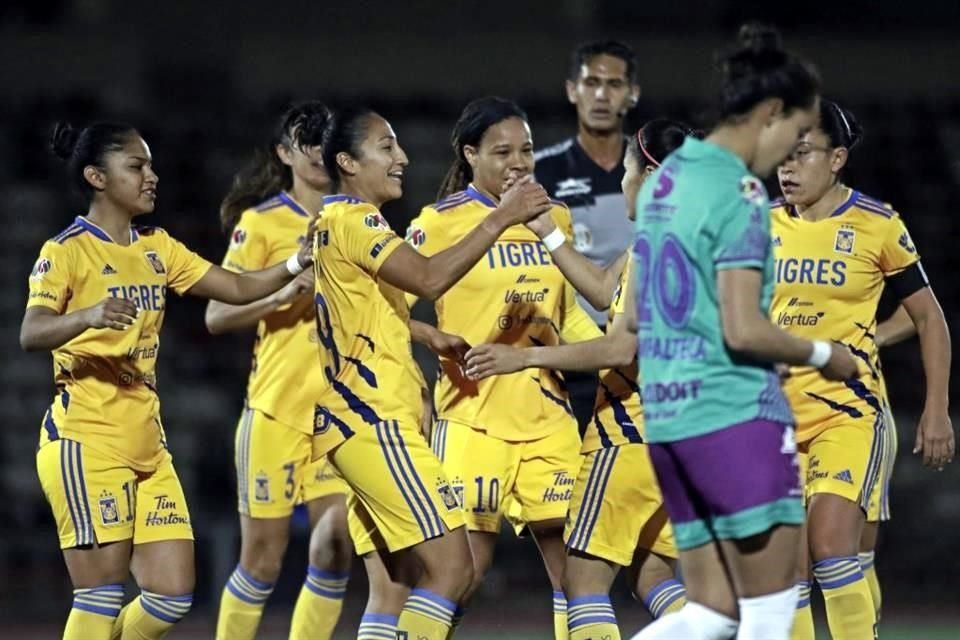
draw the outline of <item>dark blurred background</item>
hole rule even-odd
[[[464,103],[491,92],[516,99],[528,110],[537,146],[546,146],[574,133],[577,117],[562,92],[571,49],[592,37],[619,37],[637,49],[643,94],[630,126],[657,115],[696,119],[707,105],[712,55],[748,16],[768,19],[782,27],[788,46],[810,57],[821,68],[826,94],[854,111],[868,133],[849,164],[848,183],[897,207],[908,224],[951,326],[958,326],[958,262],[960,183],[960,2],[931,0],[910,4],[862,0],[773,3],[754,0],[676,0],[666,3],[584,0],[497,0],[449,2],[155,2],[144,0],[8,0],[0,5],[0,214],[3,224],[0,354],[0,491],[6,498],[0,525],[0,625],[17,637],[54,637],[70,604],[70,587],[57,546],[54,524],[36,478],[34,456],[40,420],[52,393],[50,357],[20,353],[17,338],[29,270],[42,243],[86,209],[69,196],[62,167],[45,149],[53,120],[123,119],[138,126],[151,146],[160,180],[158,209],[150,218],[210,260],[220,261],[227,239],[218,227],[217,208],[231,178],[289,100],[317,97],[334,105],[360,101],[373,105],[392,122],[410,158],[405,197],[385,210],[395,229],[402,230],[423,204],[429,204],[450,161],[449,132]],[[169,304],[160,362],[164,421],[194,519],[198,550],[198,582],[190,637],[210,637],[219,591],[237,556],[238,535],[232,443],[248,370],[251,336],[208,337],[202,321],[203,301],[177,299]],[[889,620],[960,621],[960,506],[958,465],[938,474],[924,470],[910,451],[925,392],[918,346],[913,340],[882,354],[902,443],[892,491],[894,521],[883,529],[877,560]],[[480,599],[475,630],[486,624],[511,629],[502,612],[522,610],[526,626],[511,637],[549,637],[550,593],[535,547],[505,534],[497,567]],[[307,531],[300,521],[283,578],[269,605],[281,632],[303,575]],[[360,566],[341,628],[351,630],[365,592]],[[645,619],[621,589],[617,596],[623,620]]]

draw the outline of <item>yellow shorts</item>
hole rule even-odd
[[[593,451],[585,455],[575,484],[564,534],[564,540],[568,549],[606,560],[622,566],[630,566],[637,549],[647,550],[671,558],[677,558],[678,553],[646,444],[626,444],[620,446]]]
[[[440,419],[434,424],[433,449],[442,460],[444,469],[463,505],[467,525],[470,531],[499,532],[502,517],[509,510],[510,522],[518,532],[525,524],[566,518],[576,476],[582,461],[579,436],[574,429],[563,429],[538,440],[513,442],[490,437],[484,432],[461,423]]]
[[[132,539],[134,544],[193,538],[188,507],[169,452],[165,452],[156,470],[151,473],[139,472],[97,451],[72,440],[59,439],[45,444],[38,450],[36,457],[39,480],[56,519],[61,547],[65,549]]]
[[[346,484],[336,473],[325,457],[312,462],[312,437],[275,420],[261,411],[245,408],[238,425],[235,440],[235,462],[237,474],[239,513],[254,518],[280,518],[290,516],[296,505],[330,495],[347,493],[348,489]]]
[[[867,522],[885,522],[891,519],[889,491],[898,450],[898,435],[892,413],[887,406],[885,413],[886,427],[884,431],[885,439],[882,454],[882,467],[877,482],[871,491],[870,500],[867,512]]]
[[[889,447],[885,416],[881,413],[826,429],[808,441],[798,443],[799,456],[804,486],[804,497],[808,502],[814,494],[826,493],[840,496],[858,504],[866,514],[874,488],[881,482],[885,458],[884,450]]]
[[[390,420],[360,430],[328,454],[333,465],[352,490],[348,496],[348,523],[357,554],[362,555],[379,548],[394,552],[437,537],[464,524],[461,506],[440,462],[430,449],[420,432],[418,422],[412,418],[408,420]]]

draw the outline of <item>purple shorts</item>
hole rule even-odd
[[[651,458],[675,534],[678,548],[682,550],[692,549],[716,540],[745,538],[762,533],[780,524],[800,525],[804,517],[800,476],[792,426],[765,420],[753,420],[728,427],[714,432],[677,441],[649,445]]]

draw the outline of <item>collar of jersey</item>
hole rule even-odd
[[[472,183],[468,185],[466,191],[467,195],[473,199],[478,201],[487,206],[492,208],[496,208],[497,204],[490,198],[476,189]]]
[[[309,213],[291,196],[285,191],[281,191],[279,194],[279,199],[297,214],[305,217],[309,217]]]
[[[851,189],[851,195],[828,217],[838,217],[854,206],[861,195],[859,191]],[[792,217],[800,219],[800,216],[793,205],[786,204],[786,209],[789,215]]]
[[[115,243],[113,239],[101,228],[87,219],[83,216],[77,216],[74,222],[99,239],[109,243]],[[137,241],[139,236],[135,228],[131,224],[130,229],[130,242],[132,243]]]
[[[345,194],[335,194],[337,195],[325,196],[323,198],[323,204],[325,205],[340,202],[344,202],[350,204],[366,204],[366,201],[358,197]]]

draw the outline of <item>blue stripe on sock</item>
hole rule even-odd
[[[820,561],[814,564],[813,571],[818,583],[822,589],[835,589],[843,587],[863,579],[863,575],[858,557],[853,556],[838,558],[831,558]]]
[[[686,593],[684,585],[677,580],[671,578],[660,583],[653,588],[642,601],[653,617],[657,618],[661,617],[666,609],[680,598],[685,597]]]
[[[312,565],[308,567],[308,574],[312,577],[327,580],[336,580],[336,581],[349,579],[350,575],[350,571],[338,572],[331,572],[317,568]]]
[[[167,596],[141,591],[140,604],[147,613],[158,619],[171,624],[177,623],[188,613],[192,603],[192,594],[177,596]]]
[[[121,606],[113,607],[107,607],[94,605],[75,601],[72,606],[72,608],[112,618],[117,618],[122,607]]]

